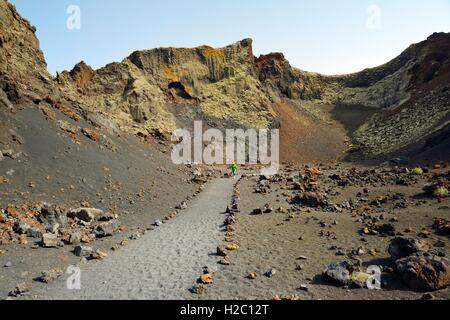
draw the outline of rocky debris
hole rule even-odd
[[[304,173],[305,174],[299,174],[299,181],[296,181],[296,179],[292,177],[290,180],[293,182],[292,186],[293,190],[296,190],[304,193],[307,192],[316,192],[318,189],[318,184],[317,180],[319,175],[321,175],[320,171],[316,168],[312,168],[306,167]]]
[[[403,258],[415,253],[422,252],[427,252],[431,247],[429,243],[421,239],[417,239],[400,237],[395,237],[397,238],[392,239],[389,245],[388,251],[394,261],[398,259]]]
[[[272,213],[274,211],[273,207],[269,204],[265,204],[263,208],[262,209],[263,213],[265,214]]]
[[[137,240],[141,238],[141,234],[140,233],[137,233],[133,234],[129,236],[129,240],[133,240],[133,241]]]
[[[217,262],[220,264],[226,266],[230,265],[231,263],[228,257],[225,257],[221,259]]]
[[[203,273],[206,274],[211,274],[211,275],[217,272],[218,270],[217,266],[213,265],[208,265],[203,267]]]
[[[88,234],[84,234],[81,239],[81,242],[84,243],[89,243],[95,240],[96,236],[95,234],[90,233]]]
[[[239,245],[234,243],[231,243],[225,246],[226,251],[227,250],[232,251],[238,250],[240,247]]]
[[[267,194],[271,192],[270,180],[268,178],[264,176],[260,176],[260,178],[256,186],[255,187],[254,192],[260,194]]]
[[[352,264],[346,261],[342,261],[344,262],[330,264],[325,270],[324,273],[325,276],[335,281],[341,285],[348,285],[350,282],[350,275],[353,268]]]
[[[199,282],[203,284],[213,284],[214,282],[213,276],[210,274],[202,274],[199,279]]]
[[[112,236],[116,230],[118,230],[120,226],[119,225],[118,221],[114,220],[109,221],[101,223],[96,227],[95,231],[95,235],[99,238],[105,237]]]
[[[82,242],[83,234],[81,231],[74,231],[69,234],[69,241],[68,239],[69,244],[75,245],[79,245]]]
[[[187,201],[183,201],[183,202],[175,207],[175,209],[179,210],[183,210],[187,209],[188,205]]]
[[[205,288],[203,284],[196,284],[188,290],[190,291],[190,292],[194,294],[200,295],[204,294],[205,290]]]
[[[268,271],[265,273],[265,275],[266,277],[271,278],[277,273],[277,270],[276,269],[272,269]]]
[[[292,201],[293,204],[299,204],[304,205],[310,207],[316,208],[320,207],[325,208],[328,204],[326,200],[325,196],[318,192],[306,192],[299,195],[298,195],[293,198]]]
[[[0,152],[2,155],[2,156],[11,158],[12,160],[14,155],[14,150],[12,149],[5,149],[7,150],[3,150]]]
[[[19,206],[8,206],[3,217],[0,214],[0,243],[6,243],[18,240],[21,245],[28,245],[27,237],[34,238],[40,238],[43,247],[51,247],[62,246],[66,243],[77,245],[82,242],[88,243],[96,239],[94,237],[102,237],[111,235],[116,231],[120,230],[119,222],[116,215],[105,213],[102,210],[90,208],[82,208],[74,210],[68,210],[61,206],[40,203],[32,205],[30,204]]]
[[[436,298],[430,293],[427,293],[423,294],[420,300],[433,300]]]
[[[443,241],[439,240],[437,241],[432,245],[437,248],[442,248],[446,247],[446,243]]]
[[[85,135],[85,136],[93,141],[98,142],[100,140],[100,136],[99,135],[95,130],[87,128],[83,128],[82,131],[83,135]]]
[[[352,285],[361,288],[367,288],[369,279],[372,275],[366,272],[361,271],[362,261],[357,258],[352,258],[355,259],[351,262],[347,261],[339,262],[334,262],[327,267],[323,273],[327,278],[338,284],[342,286],[347,286]]]
[[[372,275],[365,272],[355,271],[350,275],[350,282],[360,288],[362,288],[367,287],[367,283],[371,276]]]
[[[449,235],[450,235],[450,220],[443,218],[435,218],[433,225],[433,227],[436,231],[438,234]]]
[[[48,248],[54,248],[58,246],[59,242],[57,235],[50,233],[47,233],[43,234],[41,242],[43,247]]]
[[[104,252],[99,249],[95,250],[97,251],[91,253],[89,257],[90,259],[97,260],[102,260],[108,256],[108,254]]]
[[[233,225],[235,225],[236,221],[236,217],[234,215],[231,215],[227,216],[224,222],[224,224],[228,226]]]
[[[26,235],[20,235],[19,238],[19,243],[21,246],[25,246],[28,245],[28,240]],[[58,245],[61,245],[61,243],[58,243]]]
[[[12,263],[13,262],[9,261],[5,263],[4,266],[5,268],[9,268],[12,267]]]
[[[105,222],[107,222],[118,218],[118,215],[113,215],[112,213],[108,212],[103,212],[96,215],[96,221]]]
[[[60,129],[68,133],[73,134],[77,134],[79,127],[76,126],[71,124],[68,122],[63,120],[59,120],[58,122],[57,120],[57,125],[58,125]]]
[[[19,283],[10,293],[9,291],[9,296],[14,297],[23,296],[29,293],[30,291],[30,287],[25,283]]]
[[[257,208],[252,211],[252,215],[259,215],[271,213],[275,210],[268,204],[265,205],[265,206],[261,208]]]
[[[253,210],[252,213],[254,215],[261,215],[263,214],[263,210],[261,208],[257,208]]]
[[[247,277],[248,279],[253,280],[257,278],[257,273],[255,272],[251,272]]]
[[[79,209],[72,210],[68,212],[67,216],[71,218],[76,218],[83,221],[88,222],[92,222],[90,221],[96,220],[97,217],[104,217],[104,213],[102,210],[93,208],[77,208]]]
[[[353,249],[350,254],[352,256],[360,256],[365,254],[366,253],[364,249],[362,248],[364,247],[358,247],[357,249]]]
[[[301,300],[301,297],[297,295],[293,294],[283,295],[278,295],[278,294],[274,296],[272,300],[275,301],[296,301]]]
[[[363,228],[362,233],[362,234],[369,235],[382,235],[395,236],[396,234],[395,226],[391,223],[379,224],[374,224],[372,223],[368,225],[368,227]]]
[[[426,291],[433,291],[445,288],[450,285],[450,262],[448,259],[436,256],[436,255],[424,253],[417,253],[407,257],[397,260],[395,264],[397,273],[401,276],[405,284],[413,290]]]
[[[218,246],[217,249],[217,255],[219,256],[226,257],[228,255],[227,250],[226,248],[222,246]]]
[[[304,269],[304,265],[302,264],[297,264],[295,268],[295,270],[300,271]]]
[[[67,215],[65,209],[61,207],[44,204],[37,219],[45,226],[46,231],[54,233],[60,229],[65,227],[67,223]]]
[[[90,257],[93,252],[93,251],[92,247],[84,246],[76,246],[73,251],[76,256],[81,257],[86,257],[84,258]]]
[[[228,119],[234,123],[246,122],[261,127],[276,124],[278,120],[270,108],[271,102],[280,98],[292,98],[298,100],[319,100],[332,102],[338,98],[342,102],[356,102],[364,106],[373,104],[388,107],[395,105],[406,96],[404,90],[412,88],[411,94],[415,94],[417,81],[422,79],[422,75],[403,66],[412,65],[427,68],[428,63],[421,63],[424,58],[449,50],[442,50],[442,45],[448,44],[448,35],[435,35],[426,42],[416,45],[404,56],[385,66],[353,75],[329,79],[325,77],[294,70],[280,53],[257,58],[253,57],[251,40],[247,39],[226,48],[218,49],[203,47],[192,49],[179,49],[167,48],[134,53],[122,63],[109,65],[100,72],[92,70],[84,64],[77,65],[72,71],[60,74],[54,82],[46,70],[43,56],[39,49],[34,28],[21,18],[11,6],[3,1],[0,5],[1,24],[6,24],[0,35],[0,63],[2,106],[15,104],[27,97],[37,103],[41,102],[58,110],[76,120],[71,107],[66,106],[65,97],[84,113],[93,112],[109,117],[112,105],[129,113],[130,117],[117,119],[123,129],[135,134],[146,136],[151,132],[158,134],[171,130],[174,123],[172,115],[165,112],[167,102],[187,103],[191,100],[200,105],[202,112],[216,119]],[[376,151],[392,151],[392,139],[401,141],[406,135],[408,143],[418,140],[425,134],[431,133],[429,124],[439,123],[441,117],[448,113],[448,105],[442,103],[435,107],[433,101],[416,99],[411,101],[417,100],[418,106],[400,114],[393,112],[384,119],[375,117],[355,135],[358,142]],[[428,176],[425,172],[417,177],[407,173],[378,169],[374,170],[351,170],[347,176],[340,172],[331,179],[341,187],[386,184],[394,180],[403,185],[408,185]],[[323,189],[319,192],[317,182],[320,170],[308,167],[289,178],[292,186],[303,194],[307,192],[329,196],[328,190]],[[18,218],[12,218],[8,211],[8,222],[1,234],[2,239],[17,240],[17,236],[10,231]],[[46,221],[45,226],[46,231],[60,236],[66,233],[61,223]],[[279,177],[260,177],[261,191],[270,192],[270,184],[279,181]],[[88,242],[97,225],[90,226],[77,221],[76,229],[83,225],[84,238]],[[61,101],[48,93],[54,89],[54,83],[63,88]],[[440,92],[429,94],[448,102],[448,95],[445,90],[436,90]],[[426,76],[429,81],[446,74],[445,70]],[[313,201],[313,207],[327,207],[317,196]],[[396,121],[389,131],[384,130],[383,122]],[[392,235],[396,231],[382,226],[381,233]],[[376,200],[371,209],[381,208],[386,203]],[[445,54],[437,69],[447,65],[448,60]],[[245,90],[241,90],[240,79],[247,79]],[[85,135],[94,140],[99,139],[83,129]],[[435,42],[440,42],[437,50],[427,44]],[[222,108],[213,102],[226,102],[227,108]],[[223,88],[238,88],[232,92],[224,92]],[[445,185],[439,185],[432,193],[440,198],[444,193],[435,194],[436,189]],[[377,227],[369,226],[372,232],[380,233]],[[424,96],[428,95],[428,90],[417,90]],[[358,206],[348,204],[347,210],[353,210]],[[415,136],[411,128],[421,128]],[[107,79],[120,79],[112,85]],[[233,117],[243,111],[242,118]],[[107,232],[100,230],[100,236],[104,236]],[[7,75],[14,69],[14,76]],[[332,206],[337,211],[342,208]]]
[[[63,271],[60,269],[55,268],[47,271],[43,271],[40,276],[35,279],[37,281],[48,284],[55,281],[56,280],[63,274]]]
[[[27,234],[28,230],[31,229],[31,225],[25,222],[16,222],[13,227],[13,230],[17,233],[21,235],[23,234]]]
[[[207,179],[206,178],[202,176],[198,176],[196,175],[191,181],[195,183],[200,184],[202,185],[207,183]]]
[[[163,223],[159,220],[155,220],[154,224],[153,225],[157,227],[159,227],[163,225]]]
[[[232,205],[227,207],[226,212],[228,214],[234,214],[240,212],[239,207],[237,203],[233,203]]]
[[[301,284],[299,288],[298,289],[298,290],[305,291],[305,292],[309,291],[309,287],[305,284]]]
[[[432,232],[432,231],[425,228],[424,228],[419,232],[418,236],[424,238],[429,238],[431,236]]]
[[[233,238],[234,232],[236,229],[236,224],[237,218],[235,214],[239,212],[238,205],[238,201],[240,197],[239,187],[240,183],[239,179],[234,186],[234,188],[231,203],[227,208],[226,212],[227,216],[225,219],[224,224],[226,227],[225,241],[230,242],[226,245],[221,245],[217,246],[216,252],[217,256],[222,257],[218,262],[220,264],[226,266],[230,265],[230,261],[228,255],[228,251],[233,251],[239,249],[239,245],[233,242]]]
[[[31,227],[32,228],[27,229],[27,236],[31,238],[42,238],[43,234],[43,233],[40,229]]]
[[[429,195],[433,195],[435,191],[439,186],[439,183],[435,182],[431,182],[433,183],[429,183],[425,184],[423,188],[422,189],[425,193],[425,194]]]
[[[428,195],[439,199],[445,198],[449,196],[449,189],[450,181],[446,178],[440,178],[435,181],[428,183],[423,187],[423,191]]]

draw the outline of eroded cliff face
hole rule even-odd
[[[339,86],[336,80],[312,73],[305,72],[292,67],[282,54],[276,53],[256,58],[253,54],[252,39],[245,39],[224,48],[213,48],[206,46],[191,49],[179,48],[162,48],[135,52],[121,62],[111,64],[95,71],[81,61],[72,71],[59,74],[56,80],[66,99],[71,103],[77,103],[90,112],[99,112],[107,115],[116,121],[123,130],[143,135],[159,133],[164,135],[173,131],[178,121],[173,115],[171,106],[175,105],[195,109],[197,117],[210,121],[216,125],[223,123],[235,127],[250,128],[273,128],[279,126],[279,120],[271,105],[288,99],[294,102],[313,101],[320,104],[333,103]]]
[[[13,5],[3,0],[0,3],[0,103],[11,108],[12,104],[17,104],[28,101],[38,101],[44,99],[53,89],[53,80],[48,72],[45,60],[42,52],[39,47],[39,43],[35,35],[36,29],[27,21],[20,16]]]
[[[411,46],[398,57],[381,66],[350,75],[326,76],[293,68],[280,52],[254,57],[251,39],[246,39],[223,48],[204,46],[193,48],[162,48],[135,52],[120,62],[112,63],[96,71],[82,61],[71,70],[59,73],[55,79],[50,76],[33,27],[19,15],[13,6],[4,0],[0,0],[0,104],[10,109],[26,102],[38,105],[46,114],[54,107],[74,119],[83,118],[112,132],[122,131],[144,137],[168,137],[176,127],[191,127],[193,120],[203,120],[210,126],[221,128],[261,128],[296,127],[285,122],[295,117],[280,117],[280,106],[291,106],[289,113],[296,110],[312,124],[319,126],[328,125],[330,121],[325,106],[335,106],[336,113],[351,105],[378,110],[375,115],[364,120],[362,126],[350,132],[356,143],[368,156],[394,152],[427,137],[448,124],[450,69],[450,34],[437,33],[420,43]],[[310,137],[310,142],[314,144],[314,137]],[[290,138],[296,134],[289,132]]]
[[[436,33],[423,42],[413,45],[397,58],[390,62],[377,68],[364,71],[358,74],[342,77],[344,87],[339,94],[337,102],[344,105],[354,104],[363,106],[384,109],[380,113],[367,120],[365,124],[355,132],[355,138],[368,155],[376,155],[392,153],[410,146],[439,130],[449,124],[450,116],[450,34],[442,33]],[[450,151],[446,154],[450,157]]]
[[[234,123],[246,127],[269,127],[276,117],[271,109],[270,102],[256,77],[251,39],[246,39],[221,49],[216,49],[206,46],[190,49],[164,48],[135,52],[119,63],[114,63],[95,71],[82,62],[71,71],[59,74],[56,80],[60,89],[68,101],[79,103],[87,111],[104,113],[116,121],[123,130],[143,135],[156,133],[167,134],[175,130],[176,120],[170,110],[170,105],[180,105],[195,109],[206,118]]]

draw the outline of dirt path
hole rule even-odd
[[[81,290],[68,290],[66,284],[66,276],[49,287],[45,292],[37,293],[37,298],[48,299],[193,299],[197,297],[188,291],[193,285],[200,275],[204,266],[216,264],[216,258],[214,254],[217,246],[221,241],[221,231],[224,218],[224,212],[232,196],[234,179],[219,179],[210,183],[204,191],[190,203],[188,208],[175,219],[148,233],[137,241],[133,241],[126,247],[111,255],[103,261],[81,264]]]

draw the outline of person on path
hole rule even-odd
[[[233,163],[230,167],[232,173],[232,177],[236,177],[237,175],[238,167],[236,163]]]

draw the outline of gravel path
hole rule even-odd
[[[91,262],[81,265],[81,290],[68,290],[66,286],[66,276],[48,287],[46,291],[37,295],[43,299],[173,299],[192,299],[197,297],[187,290],[191,288],[202,272],[203,266],[216,264],[217,257],[215,255],[217,245],[221,242],[225,208],[231,200],[234,179],[218,179],[208,184],[204,191],[190,203],[188,208],[180,213],[175,219],[148,233],[136,241],[130,241],[129,245],[112,254],[103,261]]]

